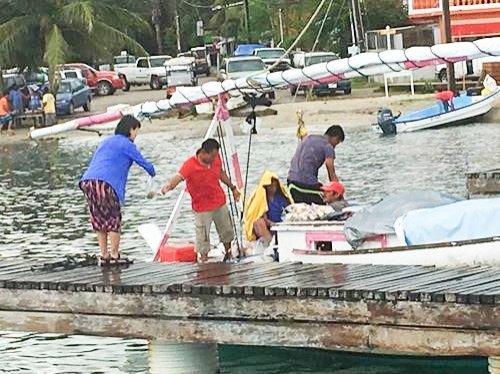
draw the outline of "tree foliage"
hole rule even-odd
[[[239,43],[246,40],[245,20],[243,7],[230,7],[214,12],[212,8],[238,2],[235,0],[0,0],[0,66],[38,66],[47,64],[53,66],[71,60],[78,60],[90,62],[109,61],[110,57],[124,49],[140,55],[158,52],[151,24],[153,6],[161,11],[160,29],[163,48],[167,53],[176,54],[177,50],[175,16],[179,15],[182,50],[210,42],[216,37],[234,37]],[[250,12],[251,41],[267,44],[280,42],[279,9],[282,9],[284,32],[283,46],[288,47],[303,29],[319,3],[319,0],[250,0]],[[328,1],[297,47],[310,51],[317,40],[316,50],[329,50],[345,55],[351,42],[350,19],[349,11],[352,0],[333,0],[327,13]],[[366,29],[384,28],[388,23],[392,28],[406,23],[407,12],[400,0],[360,0]],[[204,22],[205,37],[196,36],[196,23],[199,19]],[[325,26],[319,34],[322,22]]]
[[[139,33],[150,33],[150,27],[147,21],[133,12],[118,5],[118,1],[102,0],[0,0],[0,7],[3,11],[0,15],[0,65],[5,66],[32,67],[47,65],[52,73],[57,65],[74,59],[92,62],[109,57],[125,48],[140,54],[146,53],[143,47],[134,39]]]

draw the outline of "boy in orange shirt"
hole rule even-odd
[[[4,90],[0,99],[0,123],[1,127],[0,134],[6,130],[11,137],[14,133],[11,128],[13,121],[13,116],[10,111],[8,98],[9,94],[9,90]]]

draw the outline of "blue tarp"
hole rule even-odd
[[[438,192],[425,190],[411,190],[413,191],[402,192],[385,198],[376,204],[365,208],[355,214],[345,222],[344,231],[348,242],[356,249],[363,244],[364,240],[370,237],[378,235],[395,233],[394,224],[397,218],[412,210],[428,208],[454,203],[462,199],[461,198],[444,194]]]
[[[468,240],[500,236],[500,198],[489,198],[487,199],[478,199],[461,201],[443,206],[433,208],[416,210],[408,212],[403,218],[403,227],[407,245],[414,245],[441,242]]]

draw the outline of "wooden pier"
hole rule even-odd
[[[185,264],[138,263],[126,268],[102,268],[91,266],[68,270],[32,271],[31,266],[41,261],[0,261],[0,329],[55,333],[159,339],[175,342],[215,342],[227,344],[309,347],[366,352],[430,355],[447,355],[500,356],[500,268],[478,267],[435,268],[418,266],[318,265],[282,263],[235,265],[225,264]]]

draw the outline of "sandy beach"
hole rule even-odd
[[[412,111],[433,103],[434,99],[434,94],[421,94],[412,96],[408,94],[395,95],[388,98],[368,89],[363,89],[356,92],[351,96],[338,96],[323,98],[317,98],[306,102],[304,97],[297,98],[296,102],[284,91],[280,92],[276,101],[271,108],[278,114],[262,116],[262,128],[268,130],[290,128],[296,128],[298,124],[297,112],[302,109],[306,127],[310,129],[320,129],[332,124],[340,124],[349,132],[353,132],[367,130],[376,119],[377,110],[382,107],[390,107],[394,113]],[[181,118],[173,113],[164,118],[143,121],[142,133],[149,133],[166,132],[177,138],[184,138],[202,136],[206,129],[210,120],[210,116],[206,115],[195,116],[191,115]],[[31,141],[28,137],[29,129],[16,129],[16,136],[9,136],[5,134],[0,137],[0,144],[6,144]],[[483,123],[500,123],[500,101],[497,102],[494,107],[484,118]],[[74,131],[57,135],[58,138],[95,136],[93,133]],[[134,105],[134,96],[127,100],[127,95],[121,94],[111,98],[112,102],[124,102]],[[96,112],[105,111],[107,98],[97,98],[95,106]],[[233,126],[236,134],[241,132],[239,125],[244,118],[240,116],[233,115]],[[60,119],[61,122],[70,119]],[[139,94],[139,90],[134,94]]]

